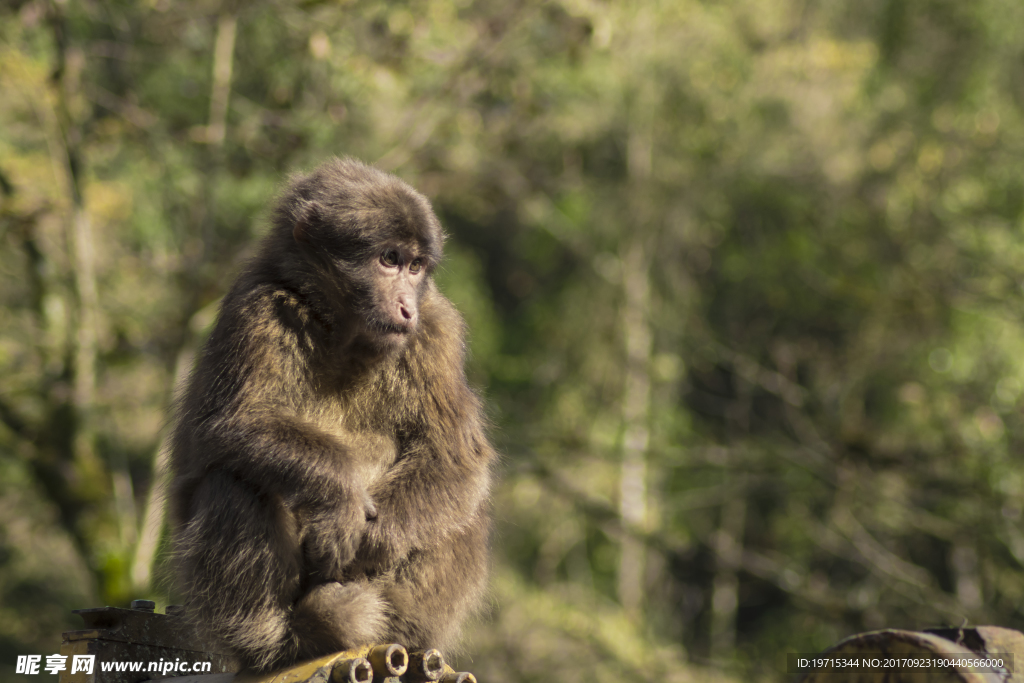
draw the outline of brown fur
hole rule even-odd
[[[453,306],[436,288],[429,274],[441,257],[442,232],[427,200],[397,178],[352,160],[331,159],[310,175],[295,177],[279,201],[270,235],[223,301],[218,322],[179,400],[172,440],[173,482],[169,504],[176,527],[176,558],[192,615],[210,634],[222,640],[249,665],[260,670],[373,642],[399,642],[409,647],[452,647],[461,623],[482,599],[486,577],[490,472],[496,456],[486,438],[481,404],[464,377],[464,324]],[[400,278],[383,263],[392,252],[424,265],[420,274],[403,264]]]

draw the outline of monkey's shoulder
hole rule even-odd
[[[267,403],[276,404],[296,399],[296,393],[309,378],[309,358],[320,343],[315,337],[318,333],[311,313],[298,296],[282,288],[265,285],[238,287],[238,283],[222,302],[217,322],[206,343],[199,362],[193,371],[189,385],[190,404],[200,406],[199,412],[203,414],[225,410],[237,405],[258,406]]]
[[[269,349],[281,352],[307,353],[323,342],[317,338],[326,336],[325,326],[301,294],[274,283],[258,283],[233,289],[226,297],[222,305],[215,334],[236,339],[236,345],[260,349]]]

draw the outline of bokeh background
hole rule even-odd
[[[451,237],[438,281],[471,325],[471,379],[486,397],[504,460],[497,494],[493,597],[458,663],[484,681],[785,680],[785,652],[815,652],[858,630],[968,623],[1024,627],[1024,556],[1021,392],[1024,388],[1024,4],[1016,0],[395,0],[255,0],[4,0],[0,15],[0,677],[11,681],[17,654],[55,654],[63,630],[80,624],[69,610],[146,598],[170,602],[160,491],[166,475],[161,437],[172,392],[213,320],[219,299],[266,224],[266,208],[281,180],[334,154],[353,155],[396,173],[431,197]]]

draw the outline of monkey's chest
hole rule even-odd
[[[333,426],[330,431],[345,446],[351,465],[361,480],[369,486],[384,474],[397,460],[399,448],[397,440],[394,436],[370,430],[348,428],[342,424]]]

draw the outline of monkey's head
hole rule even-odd
[[[431,273],[442,257],[443,232],[428,200],[400,179],[354,160],[333,158],[308,175],[297,176],[279,202],[275,215],[274,248],[286,247],[281,259],[294,255],[282,269],[298,288],[330,309],[356,340],[380,351],[403,347],[419,327],[422,299],[431,286]]]

